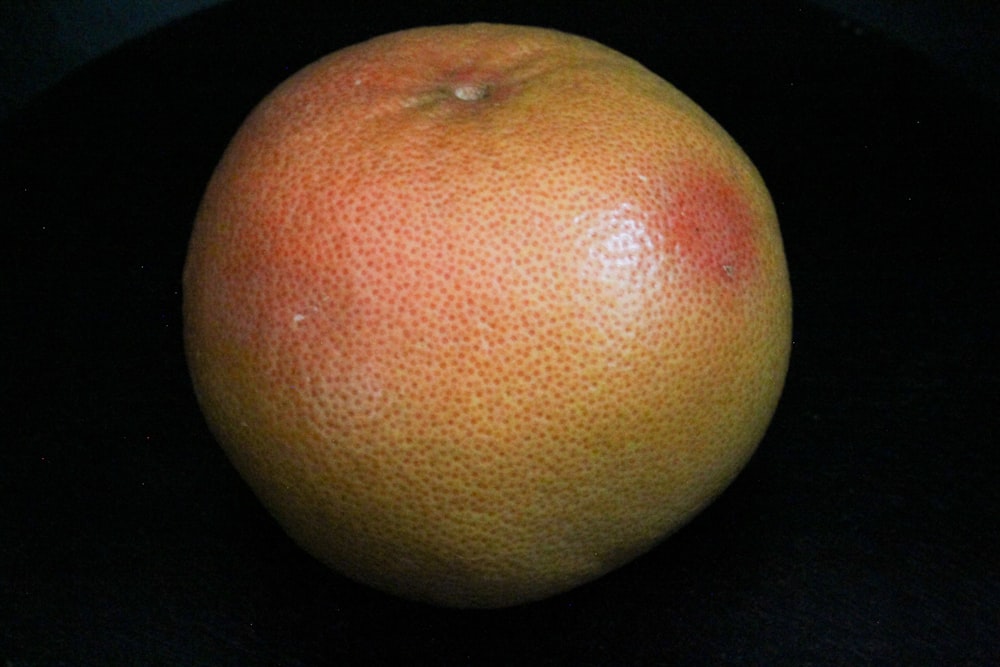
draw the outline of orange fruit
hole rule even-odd
[[[291,537],[318,559],[356,580],[403,596],[452,606],[497,607],[543,598],[593,579],[653,547],[717,496],[745,464],[766,430],[781,392],[790,349],[791,305],[789,282],[775,210],[757,170],[724,130],[688,98],[633,60],[592,41],[544,29],[478,24],[415,29],[376,38],[324,57],[284,82],[255,109],[232,140],[208,186],[193,230],[183,282],[186,347],[196,392],[209,424],[235,466]]]

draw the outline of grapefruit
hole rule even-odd
[[[238,471],[290,536],[316,558],[357,581],[406,597],[453,607],[502,607],[551,596],[600,576],[650,549],[713,500],[741,470],[766,431],[781,392],[790,350],[791,296],[776,213],[761,177],[733,139],[695,103],[637,62],[591,40],[545,29],[476,24],[415,29],[379,37],[331,54],[292,76],[259,104],[232,139],[209,183],[197,215],[184,274],[185,343],[194,388],[209,425]]]

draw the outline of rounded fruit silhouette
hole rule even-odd
[[[717,496],[745,464],[767,428],[782,389],[790,350],[791,296],[780,234],[770,196],[752,163],[717,123],[676,89],[626,56],[584,38],[537,28],[478,24],[417,29],[386,35],[331,54],[294,75],[261,102],[234,136],[208,186],[196,219],[183,280],[186,347],[195,390],[210,427],[237,469],[291,537],[314,556],[353,579],[402,596],[450,606],[499,607],[544,598],[598,577],[654,546]]]

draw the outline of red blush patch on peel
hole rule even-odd
[[[700,281],[731,288],[739,287],[752,280],[757,273],[759,261],[755,230],[756,224],[754,207],[747,196],[719,173],[695,168],[684,172],[679,187],[668,192],[664,216],[665,237],[673,246],[676,257],[683,269],[683,273]]]

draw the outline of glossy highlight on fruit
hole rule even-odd
[[[355,580],[401,596],[457,607],[502,607],[544,598],[594,579],[653,547],[714,499],[740,471],[765,433],[781,393],[790,350],[791,293],[775,210],[760,175],[734,141],[696,104],[634,60],[587,39],[533,27],[474,24],[415,29],[387,35],[335,52],[298,72],[262,101],[238,130],[212,177],[196,218],[184,275],[185,346],[196,393],[212,431],[241,475],[293,539],[316,558]]]

